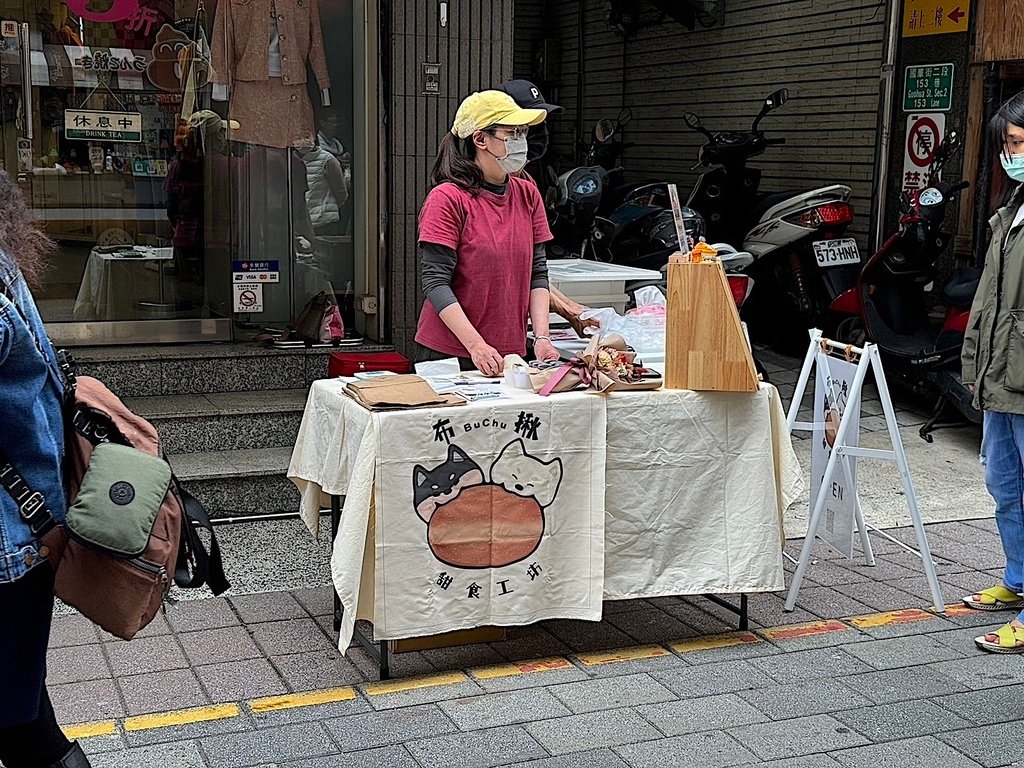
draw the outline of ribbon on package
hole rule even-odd
[[[630,349],[621,335],[612,333],[602,336],[594,336],[582,354],[553,371],[544,371],[531,374],[531,380],[538,394],[545,396],[574,389],[582,384],[599,392],[657,390],[663,385],[661,377],[646,377],[648,370],[636,362],[636,353]]]

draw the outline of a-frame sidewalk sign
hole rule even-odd
[[[819,483],[811,475],[811,516],[784,609],[791,612],[796,606],[798,593],[810,560],[815,537],[836,541],[834,525],[826,533],[824,525],[827,505],[845,499],[850,510],[849,555],[852,559],[853,526],[857,529],[865,564],[874,566],[874,555],[867,535],[869,531],[922,558],[935,611],[942,613],[946,608],[935,567],[910,474],[878,346],[868,343],[861,348],[822,338],[820,330],[814,329],[810,333],[811,339],[786,421],[791,433],[796,430],[822,433],[828,428],[827,460]],[[896,462],[918,546],[914,549],[865,521],[856,486],[856,459],[877,459]],[[859,447],[859,421],[862,393],[868,370],[874,375],[892,447],[891,452]],[[829,424],[797,421],[811,375],[817,369],[817,383],[827,390],[844,376],[834,376],[831,369],[843,367],[845,361],[852,378],[841,394],[837,391],[814,391],[814,397],[827,406],[830,419]],[[835,523],[834,515],[829,514],[829,523]],[[835,488],[843,488],[844,493],[835,493]]]

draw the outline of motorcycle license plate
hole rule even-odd
[[[860,264],[860,255],[856,241],[850,237],[843,239],[837,239],[817,241],[812,244],[817,263],[820,267],[827,267],[850,264]]]

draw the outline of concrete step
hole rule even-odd
[[[280,390],[139,397],[125,398],[126,405],[136,413],[152,422],[159,432],[165,450],[169,455],[282,447],[291,447],[294,443],[308,391],[306,387]]]
[[[185,453],[168,456],[174,472],[188,490],[203,503],[212,517],[244,516],[283,512],[298,512],[299,492],[285,476],[293,448],[289,447]]]
[[[121,398],[294,389],[308,387],[313,380],[326,377],[330,348],[301,348],[278,349],[255,343],[169,345],[147,345],[124,347],[83,347],[72,350],[80,373],[97,377]],[[394,347],[374,344],[364,344],[359,346],[339,348],[338,351],[355,352],[388,351]]]

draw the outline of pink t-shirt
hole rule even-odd
[[[541,197],[534,182],[509,175],[505,195],[500,195],[481,189],[474,195],[452,183],[441,184],[430,191],[420,213],[419,241],[450,247],[458,253],[452,289],[469,320],[486,342],[501,354],[525,354],[534,246],[552,239]],[[421,310],[415,340],[426,347],[453,356],[468,356],[468,351],[442,321],[431,303],[426,300]]]

